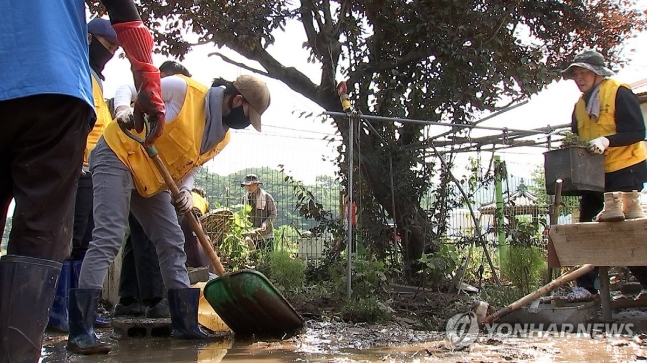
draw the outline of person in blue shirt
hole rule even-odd
[[[0,258],[0,363],[17,362],[37,362],[40,358],[43,336],[62,263],[70,254],[74,197],[77,181],[81,172],[87,136],[94,123],[95,112],[88,55],[88,33],[84,0],[36,1],[0,1],[0,113],[3,119],[0,137],[0,205],[5,205],[12,197],[15,201],[12,229],[8,240],[7,255]],[[128,126],[141,131],[145,114],[153,126],[146,143],[152,144],[160,134],[164,123],[164,105],[161,99],[158,69],[152,65],[152,36],[144,25],[132,0],[103,0],[119,42],[130,61],[138,92],[137,111]],[[72,351],[83,353],[109,350],[109,346],[98,344],[93,329],[95,308],[101,291],[76,289],[70,291],[70,338],[68,344]],[[89,314],[83,314],[80,306],[92,307]]]

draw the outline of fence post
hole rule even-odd
[[[504,226],[505,222],[504,215],[504,204],[502,186],[502,171],[501,173],[502,165],[499,154],[494,156],[495,174],[495,191],[496,209],[495,214],[496,226],[499,248],[499,266],[501,270],[503,265],[502,265],[507,254],[508,247],[506,243]]]

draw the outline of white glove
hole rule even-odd
[[[265,222],[261,224],[259,231],[261,232],[265,232],[267,229],[267,222],[266,224]]]
[[[172,198],[172,203],[175,207],[178,214],[183,215],[188,211],[190,211],[193,207],[193,200],[191,191],[187,188],[183,187],[178,195]]]
[[[603,154],[606,149],[609,145],[609,140],[605,137],[599,137],[590,141],[589,142],[587,146],[587,150],[591,153],[596,154]]]
[[[122,106],[117,108],[115,115],[117,122],[124,124],[133,124],[134,122],[133,113],[133,109],[130,107],[124,106]]]

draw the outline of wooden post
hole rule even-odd
[[[605,322],[610,322],[612,318],[612,310],[610,296],[610,286],[607,266],[600,266],[599,269],[600,291],[600,296],[602,311],[602,317]]]
[[[551,227],[550,228],[558,223],[559,213],[560,208],[562,203],[561,195],[562,187],[562,179],[557,179],[555,186],[555,194],[552,199],[552,203],[550,208],[549,223]],[[554,248],[553,242],[549,234],[548,239],[548,267],[547,282],[551,281],[556,274],[554,269],[560,267],[560,263]]]

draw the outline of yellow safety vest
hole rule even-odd
[[[209,204],[206,199],[199,194],[195,192],[192,192],[193,206],[195,208],[199,210],[202,215],[206,214],[207,213]]]
[[[616,133],[615,106],[616,94],[619,87],[630,87],[613,79],[605,79],[600,86],[599,96],[600,100],[600,114],[597,120],[591,117],[586,110],[586,105],[583,94],[575,106],[575,116],[577,123],[578,135],[585,140],[589,141],[602,136],[612,135]],[[647,159],[647,151],[642,141],[626,146],[610,147],[605,150],[605,172],[607,173],[616,171],[636,164]]]
[[[208,87],[201,84],[187,77],[181,76],[187,83],[187,91],[182,108],[176,118],[171,122],[165,124],[162,134],[155,144],[160,157],[173,179],[177,182],[195,167],[203,164],[219,153],[228,143],[230,139],[230,131],[226,133],[224,139],[204,154],[199,154],[206,121],[205,102]],[[144,197],[150,197],[168,188],[158,170],[141,145],[124,134],[120,129],[116,121],[106,127],[104,137],[108,145],[131,171],[135,185],[140,195]]]
[[[85,149],[83,165],[88,166],[89,165],[88,161],[90,152],[93,150],[97,142],[103,133],[107,125],[113,120],[109,108],[104,99],[101,89],[97,80],[92,76],[93,95],[96,114],[96,121],[94,126],[88,136]]]

